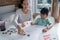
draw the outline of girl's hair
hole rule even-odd
[[[20,0],[19,8],[21,8],[22,10],[23,6],[22,5],[24,0]]]
[[[42,12],[40,13],[45,15],[46,14],[47,16],[49,11],[48,8],[42,8],[40,12]]]

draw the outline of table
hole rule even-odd
[[[57,33],[56,27],[57,28],[56,26],[58,25],[56,24],[52,27],[54,28],[51,28],[48,32],[44,33],[42,31],[43,28],[46,28],[38,25],[37,25],[26,27],[24,30],[26,34],[25,36],[22,36],[16,33],[15,33],[11,35],[3,34],[5,35],[1,34],[1,31],[0,34],[0,40],[58,40]],[[26,36],[29,34],[31,36]]]

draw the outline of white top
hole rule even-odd
[[[15,26],[19,25],[24,22],[26,21],[30,21],[31,19],[31,11],[29,10],[26,14],[20,9],[16,11],[16,14],[14,19],[15,19],[14,23],[15,21]]]

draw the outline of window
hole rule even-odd
[[[29,8],[31,11],[32,13],[33,11],[33,0],[29,0]]]
[[[40,11],[43,7],[47,7],[51,12],[52,3],[52,0],[36,0],[36,13],[40,13]]]
[[[58,4],[60,4],[60,0],[58,0]]]

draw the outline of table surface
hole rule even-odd
[[[57,33],[56,27],[57,29],[56,25],[57,26],[57,25],[58,24],[54,25],[55,26],[48,31],[49,32],[43,33],[42,30],[44,28],[46,28],[41,26],[36,25],[24,28],[25,34],[27,35],[23,36],[22,36],[17,33],[12,33],[11,35],[5,34],[1,34],[1,31],[0,34],[0,40],[44,40],[44,36],[49,37],[47,36],[51,37],[48,39],[47,37],[47,40],[58,40]],[[29,35],[31,36],[26,36]]]

